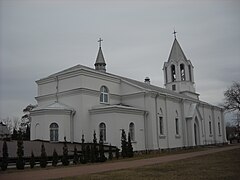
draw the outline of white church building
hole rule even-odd
[[[165,88],[160,87],[150,84],[150,79],[146,78],[144,82],[139,81],[106,72],[106,65],[101,46],[101,38],[97,56],[94,68],[78,65],[54,74],[36,81],[38,89],[38,94],[36,98],[38,107],[31,111],[31,140],[44,140],[52,142],[57,142],[64,141],[64,136],[68,142],[81,142],[82,134],[84,134],[85,142],[92,142],[94,130],[98,139],[101,133],[103,136],[104,142],[121,148],[121,130],[124,129],[126,133],[130,133],[134,151],[145,150],[152,150],[192,146],[220,143],[226,142],[223,109],[203,101],[199,100],[199,94],[195,91],[194,72],[194,68],[190,60],[187,59],[175,36],[168,60],[164,63],[163,68]]]

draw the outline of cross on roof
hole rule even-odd
[[[101,42],[104,40],[100,38],[99,37],[98,43],[99,41],[99,47],[101,47]]]
[[[176,37],[177,32],[176,32],[174,28],[174,32],[171,34],[174,34],[175,39]]]

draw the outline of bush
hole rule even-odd
[[[74,149],[74,153],[73,162],[74,164],[78,164],[79,160],[79,157],[78,157],[76,145],[75,145]]]
[[[69,161],[68,157],[69,159],[68,154],[68,149],[66,141],[66,137],[65,140],[63,148],[63,152],[62,163],[64,166],[68,166],[69,165]]]
[[[113,156],[112,149],[112,147],[110,143],[109,150],[109,155],[108,159],[111,160],[112,160]]]
[[[7,169],[8,163],[8,149],[6,141],[4,141],[2,151],[2,161],[1,168],[3,171]]]
[[[102,133],[101,135],[100,133],[99,147],[99,151],[100,155],[99,160],[101,162],[105,162],[106,160],[106,158],[104,152],[103,136]]]
[[[19,134],[19,140],[17,142],[17,148],[18,146],[17,151],[17,158],[18,156],[16,164],[17,169],[24,169],[25,163],[24,158],[23,160],[24,153],[23,140],[22,142],[21,131]]]
[[[126,134],[124,130],[125,129],[122,129],[121,144],[122,150],[121,154],[123,158],[127,157],[127,145]]]
[[[133,157],[134,153],[133,154],[133,149],[131,141],[130,133],[128,133],[128,137],[127,150],[127,156],[129,157]]]
[[[35,157],[33,151],[31,153],[30,166],[32,168],[34,168],[35,164]]]
[[[88,156],[86,152],[84,141],[86,141],[84,139],[84,135],[82,135],[82,142],[81,146],[82,152],[82,156],[80,158],[80,162],[83,164],[87,163],[88,159],[88,157],[86,156]]]
[[[58,163],[59,158],[57,153],[55,149],[55,147],[53,153],[52,166],[56,167]]]
[[[40,164],[41,168],[45,168],[47,165],[47,153],[46,153],[44,144],[42,142],[41,149],[41,153]]]

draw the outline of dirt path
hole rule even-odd
[[[3,180],[11,180],[15,179],[30,180],[49,179],[65,177],[73,176],[77,176],[86,174],[97,173],[115,170],[125,169],[138,167],[148,165],[158,164],[168,162],[180,160],[199,156],[218,152],[230,150],[240,148],[240,144],[235,146],[231,146],[219,148],[215,148],[204,151],[201,151],[181,154],[171,155],[160,157],[151,158],[138,160],[128,161],[122,162],[106,163],[100,164],[84,165],[73,167],[50,169],[27,171],[22,171],[10,173],[6,173],[0,174],[0,179]]]

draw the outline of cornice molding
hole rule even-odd
[[[83,75],[96,78],[99,79],[110,81],[115,83],[119,83],[120,85],[120,81],[119,77],[116,77],[107,73],[103,73],[98,71],[86,69],[86,68],[83,67],[76,70],[70,72],[66,72],[66,73],[54,76],[50,76],[36,81],[37,84],[40,85],[56,81],[56,77],[58,77],[58,80],[68,79],[69,78],[78,76]]]
[[[58,97],[63,97],[76,95],[80,94],[89,95],[100,96],[100,92],[96,90],[93,90],[85,88],[79,88],[75,89],[69,90],[62,92],[57,93]],[[56,97],[56,93],[54,93],[53,94],[45,95],[36,97],[34,98],[38,101],[44,100],[55,99]],[[111,94],[111,93],[109,94],[110,98],[115,99],[119,99],[121,98],[120,95],[115,94]]]
[[[56,109],[41,109],[39,110],[31,111],[30,116],[35,116],[48,114],[49,116],[49,114],[58,115],[71,115],[72,111],[70,110],[66,110],[58,109],[60,110]]]
[[[116,106],[112,106],[110,107],[101,108],[91,109],[89,111],[90,115],[101,114],[114,113],[129,114],[140,115],[144,115],[145,111],[143,110],[131,108],[123,107]]]

